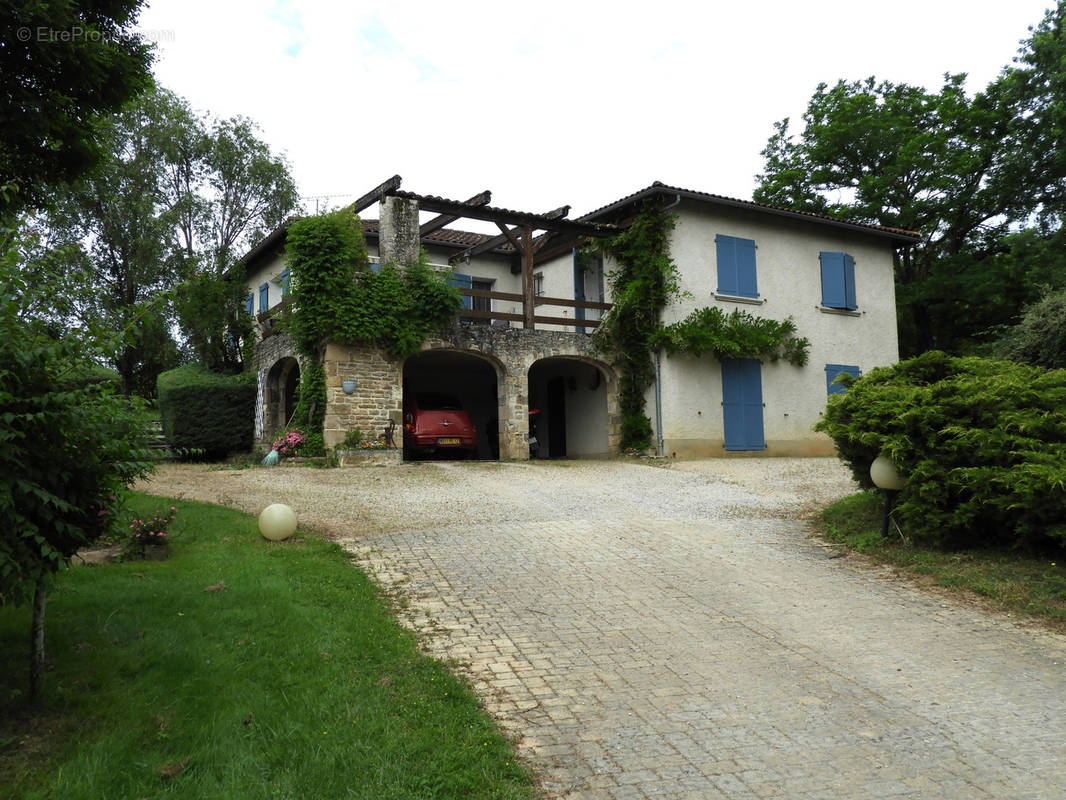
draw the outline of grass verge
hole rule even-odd
[[[164,504],[177,506],[168,562],[142,561],[67,570],[60,575],[50,595],[46,621],[49,667],[43,701],[35,710],[26,706],[29,609],[0,608],[0,796],[99,800],[103,798],[534,798],[534,782],[466,685],[440,663],[421,654],[413,635],[399,625],[373,585],[337,545],[300,535],[280,544],[259,537],[255,517],[220,507],[137,494],[131,510],[145,516]]]
[[[1066,632],[1066,554],[1040,557],[1008,549],[986,549],[963,551],[942,551],[908,543],[890,533],[886,540],[880,537],[882,506],[881,496],[875,492],[864,492],[847,497],[828,507],[822,514],[827,538],[862,553],[876,562],[896,566],[905,574],[954,591],[962,596],[985,603],[1002,612],[1030,616],[1053,629]]]

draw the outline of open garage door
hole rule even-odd
[[[409,428],[404,447],[404,459],[411,460],[430,458],[476,458],[482,460],[496,460],[499,456],[499,435],[498,377],[496,367],[488,359],[466,353],[442,350],[421,352],[405,361],[403,376],[405,426],[414,424],[413,417],[420,413],[433,420],[433,437],[423,435],[414,441]],[[464,426],[462,413],[468,416],[475,429],[475,446],[473,450],[466,449],[461,430]]]
[[[536,426],[537,447],[534,456],[544,458],[579,457],[588,458],[607,457],[609,453],[607,395],[606,381],[600,369],[596,365],[572,358],[561,357],[538,360],[528,372],[531,424]]]

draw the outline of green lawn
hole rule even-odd
[[[887,539],[880,538],[882,502],[879,492],[864,492],[842,499],[822,512],[827,537],[863,553],[874,560],[899,567],[904,573],[989,604],[998,610],[1014,614],[1031,616],[1054,629],[1066,631],[1066,553],[1037,555],[1007,549],[981,549],[951,552],[931,549],[907,543],[891,528]]]
[[[534,781],[467,688],[440,663],[420,654],[412,634],[401,628],[373,585],[339,547],[306,535],[280,544],[261,539],[252,516],[215,506],[174,501],[179,513],[172,529],[171,560],[75,568],[62,573],[50,597],[47,616],[49,668],[41,707],[31,711],[26,704],[29,609],[0,608],[0,796],[100,800],[111,798],[534,798]],[[133,509],[146,515],[170,501],[138,494]],[[204,588],[224,582],[224,590],[205,593]]]

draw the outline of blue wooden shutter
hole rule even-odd
[[[820,252],[821,267],[822,305],[831,308],[855,310],[857,306],[855,285],[854,260],[850,255],[840,252]]]
[[[259,309],[260,313],[266,312],[269,307],[269,283],[265,283],[260,286],[259,293]]]
[[[761,363],[755,359],[727,359],[722,362],[722,381],[724,440],[725,450],[765,450],[761,380]]]
[[[290,270],[286,267],[282,272],[280,276],[281,280],[281,296],[284,297],[290,293]]]
[[[372,273],[376,274],[380,273],[381,269],[382,269],[382,265],[379,260],[379,262],[372,262],[370,265],[370,269]]]
[[[448,282],[452,285],[461,288],[472,289],[472,279],[469,275],[457,273],[452,273],[449,277]],[[472,298],[469,296],[463,296],[463,304],[466,309],[472,309]]]
[[[715,238],[716,246],[718,284],[717,291],[722,294],[737,295],[739,288],[736,266],[736,251],[735,238],[717,234]]]
[[[844,270],[845,292],[845,308],[852,310],[857,309],[855,282],[854,258],[847,254],[844,254]]]
[[[738,285],[737,296],[757,298],[758,294],[756,267],[756,245],[753,240],[743,239],[736,239],[736,250]]]
[[[246,299],[246,311],[249,316],[254,315],[254,293],[249,293]]]
[[[756,245],[754,240],[738,238],[719,234],[715,237],[718,275],[718,292],[722,294],[754,298],[758,296],[756,265]]]
[[[861,371],[859,367],[850,365],[827,364],[825,368],[827,385],[827,395],[838,394],[846,394],[846,388],[840,383],[833,383],[840,373],[845,372],[856,378],[861,377]]]

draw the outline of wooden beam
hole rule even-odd
[[[524,299],[522,294],[515,293],[499,292],[487,290],[471,289],[456,287],[459,294],[463,296],[480,297],[515,302],[520,302]]]
[[[458,313],[459,318],[496,319],[519,322],[523,322],[525,318],[523,314],[499,312],[495,311],[489,311],[471,310],[467,309]]]
[[[461,218],[459,215],[454,215],[442,214],[428,221],[420,226],[420,236],[424,236],[429,233],[444,227]],[[464,201],[464,205],[477,206],[483,206],[489,203],[491,199],[491,191],[486,190]]]
[[[508,229],[502,221],[494,220],[502,233],[480,244],[472,246],[450,257],[450,264],[463,260],[468,261],[476,256],[497,248],[508,242],[520,253],[522,248],[514,237],[516,229]],[[570,206],[563,206],[539,216],[552,220],[561,219],[569,213]]]
[[[401,183],[401,176],[397,174],[393,176],[362,196],[349,206],[353,213],[358,214],[376,202],[378,202],[386,195],[398,190]]]
[[[602,310],[611,310],[612,304],[603,302],[582,300],[570,300],[568,299],[539,296],[535,298],[535,305],[539,306],[544,305],[549,305]]]
[[[540,316],[538,315],[533,318],[535,322],[543,324],[552,324],[579,327],[579,328],[588,327],[597,327],[601,323],[597,320],[578,320],[573,318],[563,317],[556,317]]]
[[[557,217],[502,209],[489,206],[472,207],[460,202],[433,196],[424,196],[396,190],[388,193],[392,195],[418,201],[420,210],[512,225],[531,225],[534,230],[549,230],[596,237],[612,235],[622,230],[613,224],[583,222],[564,218],[569,211],[567,207],[560,209]]]

